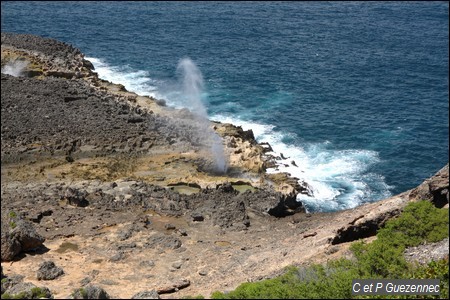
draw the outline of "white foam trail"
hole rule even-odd
[[[26,68],[28,65],[28,61],[20,60],[14,60],[16,61],[9,62],[3,67],[1,69],[1,73],[7,74],[12,76],[17,77],[23,76],[23,73]]]
[[[299,146],[288,145],[282,142],[283,135],[273,131],[274,126],[245,121],[227,116],[216,115],[211,118],[221,122],[234,124],[240,126],[245,130],[252,129],[256,139],[260,142],[268,142],[274,151],[272,155],[280,157],[277,168],[268,169],[267,173],[288,172],[293,176],[307,183],[313,192],[313,197],[301,194],[296,198],[303,202],[309,211],[332,211],[353,208],[369,201],[373,201],[390,196],[389,187],[385,182],[383,177],[373,173],[365,174],[369,167],[379,161],[378,154],[374,151],[358,149],[348,150],[336,150],[330,149],[330,142],[326,141],[321,143]],[[377,194],[372,189],[371,185],[377,185]]]
[[[341,150],[334,150],[329,142],[325,141],[321,143],[300,145],[288,145],[283,142],[283,135],[274,131],[274,126],[246,121],[236,118],[220,115],[214,115],[210,119],[242,126],[244,130],[252,129],[256,139],[260,142],[269,142],[274,151],[271,155],[278,156],[282,153],[285,159],[277,160],[279,167],[267,170],[269,173],[287,172],[309,185],[314,195],[310,197],[306,195],[298,194],[298,200],[303,202],[309,211],[330,211],[353,208],[366,202],[379,200],[391,196],[390,188],[382,175],[367,172],[368,168],[379,161],[378,152],[361,149]],[[189,94],[193,94],[200,99],[206,97],[203,88],[203,79],[199,70],[191,69],[184,76],[189,77],[182,83],[187,85],[182,88],[171,82],[161,82],[151,79],[147,71],[138,71],[110,66],[98,58],[85,58],[92,62],[100,78],[116,83],[121,83],[129,90],[141,95],[149,95],[159,99],[167,99],[169,105],[179,108],[186,107],[195,112],[206,115],[206,109],[187,103],[184,94],[183,90]],[[221,140],[217,139],[212,142],[211,151],[220,153],[222,149]],[[226,162],[217,158],[215,162],[218,169],[226,169]],[[163,86],[167,91],[160,91]],[[293,165],[293,160],[297,166]]]
[[[147,71],[139,70],[132,70],[129,68],[121,67],[121,68],[109,65],[104,61],[100,59],[91,57],[86,57],[94,66],[95,70],[94,71],[98,73],[99,78],[115,83],[124,85],[127,90],[138,94],[144,96],[151,96],[159,99],[162,96],[158,94],[157,89],[155,85],[155,80],[152,79]]]

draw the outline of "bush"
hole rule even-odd
[[[362,242],[356,242],[351,247],[359,263],[359,275],[363,278],[403,278],[405,270],[411,267],[406,263],[403,254],[406,247],[416,246],[424,242],[436,242],[441,240],[448,236],[449,216],[447,210],[437,209],[428,200],[408,204],[400,216],[387,222],[384,228],[380,229],[377,235],[377,239],[370,244],[366,244]]]
[[[352,244],[351,249],[355,255],[356,261],[345,259],[329,262],[325,265],[313,265],[309,267],[301,268],[289,267],[283,275],[275,278],[252,283],[243,283],[235,290],[228,293],[215,292],[211,295],[211,299],[254,299],[321,298],[352,298],[351,289],[353,279],[374,278],[438,278],[441,282],[441,293],[440,297],[448,299],[448,288],[449,272],[448,259],[430,263],[426,266],[417,266],[407,263],[404,258],[403,253],[406,247],[416,246],[424,242],[436,242],[448,237],[449,216],[447,210],[437,209],[428,200],[408,204],[401,215],[397,218],[387,222],[384,228],[380,229],[377,235],[377,239],[370,244],[359,242]],[[416,296],[396,296],[388,298],[416,298]],[[386,296],[369,296],[373,298],[386,298]],[[422,298],[433,298],[437,296],[422,296]]]

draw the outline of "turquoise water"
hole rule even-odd
[[[80,48],[94,64],[100,76],[111,81],[123,83],[130,90],[166,99],[169,105],[189,108],[189,104],[180,100],[181,89],[177,65],[182,58],[190,57],[202,73],[205,83],[202,100],[211,119],[227,121],[253,129],[258,140],[270,142],[277,153],[289,158],[278,168],[310,183],[315,197],[301,197],[310,211],[329,211],[349,208],[386,197],[412,188],[433,174],[448,162],[448,53],[448,2],[105,2],[2,2],[1,31],[36,34],[61,40]],[[293,159],[298,167],[291,165]]]

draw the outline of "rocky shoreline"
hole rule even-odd
[[[146,297],[176,298],[198,294],[209,295],[216,290],[232,289],[242,282],[258,280],[276,275],[287,265],[321,262],[347,254],[348,242],[373,236],[378,228],[388,219],[396,216],[409,201],[429,200],[439,207],[448,207],[448,165],[418,188],[387,199],[350,210],[334,213],[305,214],[302,204],[296,201],[297,193],[309,193],[308,185],[287,174],[267,174],[264,170],[276,164],[276,157],[270,153],[270,145],[257,143],[252,132],[230,124],[210,122],[211,128],[222,137],[229,166],[225,175],[213,171],[209,143],[200,133],[198,120],[189,111],[168,108],[163,101],[129,92],[122,86],[99,79],[92,65],[78,49],[58,41],[30,35],[2,33],[1,117],[2,201],[2,272],[7,276],[1,291],[13,294],[30,290],[33,285],[47,287],[45,297],[67,298],[72,297],[111,297],[115,298]],[[22,76],[3,75],[16,73],[18,66]]]

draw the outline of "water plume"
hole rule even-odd
[[[227,161],[225,156],[221,137],[212,129],[211,124],[208,118],[207,111],[202,101],[202,96],[204,89],[204,80],[201,72],[195,64],[190,58],[182,58],[178,64],[177,71],[181,74],[183,87],[183,92],[185,104],[195,116],[200,125],[201,134],[209,148],[212,154],[214,163],[213,171],[220,173],[225,173],[227,170]]]
[[[25,70],[28,65],[28,61],[22,60],[15,60],[10,62],[9,62],[4,66],[1,69],[1,73],[10,75],[16,77],[20,77],[24,75]]]

